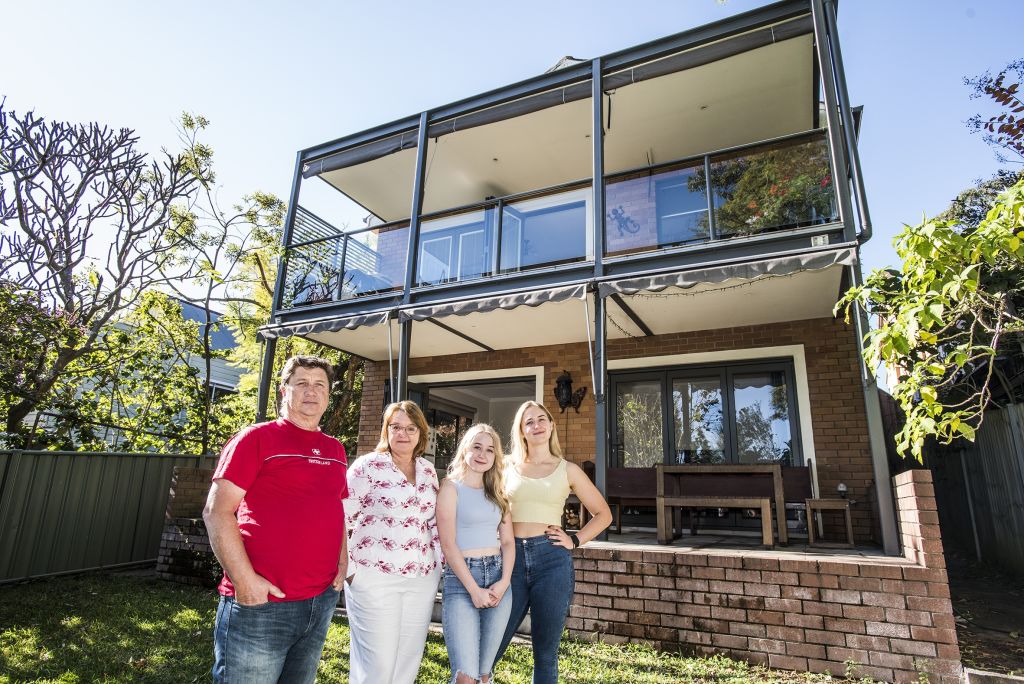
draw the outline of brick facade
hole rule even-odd
[[[818,481],[823,496],[834,496],[840,481],[849,487],[848,497],[855,502],[852,508],[855,539],[859,542],[873,542],[875,523],[871,502],[874,496],[870,448],[855,340],[853,328],[832,317],[773,324],[610,340],[607,347],[609,361],[656,356],[739,350],[788,345],[804,345]],[[570,372],[577,386],[591,386],[589,356],[585,343],[410,359],[409,375],[430,374],[543,366],[544,370],[544,403],[557,407],[553,394],[555,380],[564,368]],[[387,362],[366,362],[357,453],[371,451],[380,437],[380,422],[384,401],[384,382],[388,375]],[[566,456],[578,463],[593,459],[595,441],[594,426],[594,402],[591,393],[585,400],[578,415],[570,411],[555,417]],[[837,538],[841,536],[840,521],[827,518],[826,535]]]
[[[829,556],[827,561],[808,555],[773,551],[700,552],[594,542],[576,553],[576,593],[567,624],[571,636],[588,640],[648,643],[658,648],[704,654],[720,653],[776,668],[869,677],[885,681],[918,682],[921,672],[934,684],[960,682],[961,664],[929,471],[915,470],[894,477],[905,555],[904,559]]]

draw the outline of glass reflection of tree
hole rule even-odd
[[[723,463],[726,459],[724,448],[724,438],[721,391],[716,382],[713,387],[702,387],[696,383],[685,383],[685,391],[677,387],[673,394],[676,430],[676,459],[678,463]]]
[[[712,162],[711,186],[716,199],[716,224],[722,235],[753,234],[770,228],[810,224],[832,218],[835,214],[834,197],[828,152],[824,139],[798,144],[783,145],[762,151],[753,151],[746,156]],[[704,170],[697,170],[687,182],[692,191],[705,187]]]
[[[289,304],[294,305],[327,301],[333,299],[335,284],[341,271],[335,263],[337,259],[337,240],[328,240],[291,250],[287,256]]]
[[[743,383],[737,390],[753,390],[763,394],[767,389],[768,410],[764,408],[761,399],[750,401],[738,408],[736,416],[737,451],[738,461],[742,463],[773,462],[792,463],[792,443],[788,433],[789,418],[788,395],[783,373],[774,372],[765,377],[748,376],[739,381]]]
[[[660,394],[652,393],[625,394],[620,398],[619,423],[622,432],[623,454],[622,467],[647,467],[662,461],[662,408]]]

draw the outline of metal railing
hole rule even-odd
[[[410,261],[415,269],[413,288],[427,288],[503,274],[594,260],[590,180],[584,179],[421,216],[413,258],[408,254],[409,220],[343,233],[301,207],[297,207],[295,239],[286,251],[286,275],[282,309],[401,290]],[[607,213],[604,221],[603,253],[609,257],[631,256],[693,243],[713,243],[728,239],[836,222],[839,218],[826,132],[815,130],[609,175],[605,179]]]

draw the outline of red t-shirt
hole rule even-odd
[[[347,462],[344,448],[337,440],[318,431],[305,430],[283,419],[246,428],[234,436],[223,449],[213,479],[226,479],[247,492],[235,512],[246,552],[255,571],[282,590],[286,598],[268,597],[272,601],[304,600],[322,593],[336,576],[345,526],[342,500],[347,497]],[[220,594],[234,596],[234,588],[226,573],[219,586]]]

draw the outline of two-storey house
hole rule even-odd
[[[376,444],[382,407],[390,400],[410,397],[421,403],[436,432],[435,458],[441,467],[460,430],[473,421],[489,421],[507,436],[516,405],[534,398],[558,410],[555,387],[569,379],[583,401],[556,416],[568,458],[591,463],[598,487],[608,492],[617,472],[657,464],[775,463],[808,469],[817,496],[850,498],[855,540],[897,551],[892,497],[874,378],[860,360],[862,324],[832,315],[841,292],[859,278],[859,247],[871,235],[857,152],[855,117],[847,93],[832,5],[818,0],[789,0],[589,61],[567,60],[537,77],[304,150],[297,157],[272,320],[262,333],[268,338],[298,334],[367,359],[358,447],[362,453]],[[724,529],[755,525],[747,511],[720,511],[710,523]],[[627,524],[652,524],[653,516],[643,504],[623,506]]]

